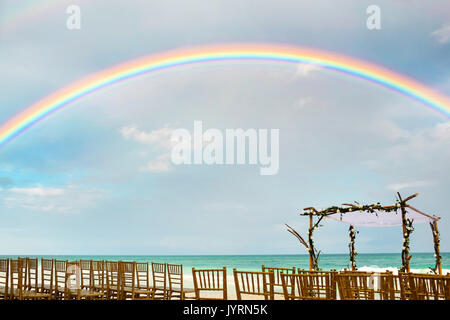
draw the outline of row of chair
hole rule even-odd
[[[0,299],[117,299],[124,300],[183,299],[211,300],[215,299],[228,300],[227,267],[216,269],[200,269],[192,268],[193,288],[184,287],[183,265],[163,263],[151,263],[151,278],[149,262],[105,261],[84,260],[74,261],[47,259],[41,259],[40,272],[37,259],[25,258],[16,259],[0,259]],[[239,271],[233,268],[233,275],[237,299],[261,297],[266,300],[281,299],[292,300],[296,299],[309,300],[371,300],[375,299],[386,300],[412,300],[450,299],[450,275],[443,276],[408,273],[374,273],[354,271],[314,271],[290,268],[267,267],[263,265],[261,271]]]
[[[147,300],[160,299],[184,299],[187,293],[193,293],[194,289],[185,289],[183,281],[183,269],[182,265],[162,263],[151,263],[151,274],[148,262],[108,261],[81,260],[75,261],[48,259],[41,259],[39,271],[37,258],[19,258],[17,259],[0,259],[0,299],[119,299]]]
[[[450,275],[436,275],[398,272],[397,276],[390,272],[379,273],[356,271],[317,271],[303,270],[299,268],[284,268],[266,267],[262,265],[262,271],[240,271],[233,269],[234,282],[236,290],[236,297],[239,301],[246,295],[264,297],[265,300],[281,299],[290,300],[414,300],[450,300]],[[203,279],[208,270],[202,270],[200,278],[197,270],[193,269],[194,281],[194,289],[197,297],[201,296],[197,290],[209,290],[203,283],[199,286],[196,279]],[[214,270],[217,279],[222,278],[222,298],[227,300],[226,273],[226,268]],[[217,285],[213,288],[217,291]]]

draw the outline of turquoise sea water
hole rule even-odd
[[[220,268],[224,266],[228,269],[253,270],[260,270],[262,265],[277,267],[294,267],[309,268],[309,255],[197,255],[153,256],[149,255],[129,256],[123,256],[115,255],[111,256],[101,255],[79,255],[67,256],[59,255],[57,256],[31,256],[39,258],[52,258],[60,260],[115,260],[149,262],[164,262],[176,264],[182,264],[187,273],[192,267],[201,268]],[[401,256],[397,253],[375,254],[362,254],[357,255],[357,267],[386,268],[390,267],[397,268],[401,267]],[[349,258],[347,254],[324,254],[320,256],[319,267],[324,270],[334,269],[338,270],[349,267]],[[412,253],[411,269],[427,269],[434,266],[435,261],[433,253]],[[450,269],[450,253],[441,253],[443,269]],[[0,256],[14,258],[18,256]]]

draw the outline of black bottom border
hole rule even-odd
[[[429,312],[434,314],[439,311],[448,312],[450,305],[450,301],[278,301],[248,300],[238,301],[234,300],[224,301],[186,301],[0,301],[0,313],[9,311],[22,315],[52,314],[56,317],[61,316],[101,316],[125,314],[130,316],[137,315],[142,315],[157,319],[227,319],[231,320],[240,319],[261,319],[306,318],[310,319],[315,318],[321,319],[326,315],[333,317],[338,317],[362,318],[374,316],[390,316],[398,311],[404,316],[418,316],[418,311],[422,314]]]

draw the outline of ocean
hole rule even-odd
[[[309,269],[309,255],[291,255],[138,255],[134,256],[128,255],[64,255],[42,256],[29,256],[39,258],[51,258],[61,260],[101,260],[151,262],[165,262],[175,264],[182,264],[185,273],[190,273],[192,267],[199,268],[219,268],[226,266],[230,271],[234,268],[241,270],[260,270],[262,265],[274,267],[297,267]],[[384,253],[372,254],[362,253],[357,255],[356,262],[358,268],[370,269],[387,268],[401,268],[401,257],[400,253]],[[349,268],[349,258],[348,254],[324,254],[320,256],[319,267],[324,270]],[[435,261],[433,253],[412,253],[411,265],[411,269],[419,269],[425,271],[431,267],[434,267]],[[442,269],[450,269],[450,253],[442,253]],[[18,256],[0,256],[3,258],[15,258]]]

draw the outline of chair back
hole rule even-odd
[[[66,292],[67,271],[68,261],[66,260],[54,260],[54,268],[55,286],[54,290],[55,292],[55,297],[58,299],[63,299]]]
[[[391,272],[387,271],[388,272],[383,272],[378,275],[378,290],[375,291],[379,294],[379,300],[398,300],[402,299],[402,292],[400,286],[401,283],[399,275],[395,275]]]
[[[300,278],[298,280],[291,279],[291,283],[295,286],[291,288],[293,297],[295,297],[295,292],[299,292],[301,299],[306,300],[336,300],[336,292],[335,273],[337,272],[331,271],[317,271],[311,270],[313,271],[303,272],[293,276]],[[295,285],[300,285],[300,290],[296,290]]]
[[[156,263],[152,262],[152,274],[154,293],[154,297],[155,299],[159,298],[166,299],[167,295],[167,264],[165,263]],[[162,291],[162,293],[159,292]]]
[[[9,282],[10,289],[10,298],[22,300],[23,298],[23,291],[26,290],[26,280],[24,268],[24,263],[26,263],[26,259],[20,258],[10,260],[10,284]]]
[[[10,262],[9,264],[9,259],[0,259],[0,298],[3,299],[8,299],[9,297],[9,279],[10,277],[9,272],[9,268]]]
[[[130,293],[132,299],[134,295],[136,275],[136,262],[131,262],[119,261],[119,277],[120,281],[119,299],[125,300],[128,297],[127,294]]]
[[[236,291],[237,300],[242,300],[242,295],[263,296],[265,300],[274,300],[274,275],[273,271],[265,272],[243,271],[239,271],[233,268],[233,273]]]
[[[169,286],[169,291],[173,293],[173,290],[177,290],[181,292],[183,292],[184,285],[183,278],[183,265],[181,264],[167,264],[167,270]]]
[[[150,280],[149,267],[149,263],[147,262],[136,262],[136,277],[137,281],[136,283],[136,287],[147,290],[150,290]]]
[[[272,271],[274,274],[274,284],[273,282],[274,289],[274,293],[277,295],[283,295],[283,288],[281,280],[281,273],[288,274],[295,274],[296,272],[296,268],[294,267],[290,268],[272,267],[267,267],[264,265],[262,265],[262,272],[268,272]]]
[[[48,293],[52,294],[53,293],[54,283],[54,260],[52,259],[47,259],[41,258],[41,279],[40,292]]]
[[[321,287],[321,291],[325,293],[325,289],[329,290],[328,294],[331,300],[337,300],[337,290],[336,277],[337,271],[334,269],[327,271],[319,270],[321,271],[313,270],[307,270],[298,268],[297,273],[309,275],[313,276],[317,276],[316,278],[312,278],[304,281],[310,281],[308,286],[308,282],[304,282],[308,287],[312,286]],[[325,281],[324,278],[329,277],[329,280]],[[325,283],[327,283],[327,287],[325,288]]]
[[[193,280],[196,300],[227,300],[227,289],[226,266],[221,269],[198,269],[192,268]],[[201,296],[201,292],[221,292],[223,296],[216,298],[204,298]]]
[[[92,280],[92,260],[80,260],[79,262],[79,266],[81,275],[80,278],[81,284],[81,288],[89,288],[89,289],[93,287]]]
[[[407,275],[409,285],[411,290],[411,300],[443,300],[450,299],[449,286],[450,276],[439,275],[421,274],[417,274],[411,273]]]
[[[336,273],[336,279],[339,291],[340,299],[343,300],[375,300],[374,278],[372,273],[355,271],[344,271]]]
[[[92,260],[91,263],[91,287],[90,289],[97,291],[105,291],[107,286],[106,282],[105,263],[103,260]]]
[[[37,292],[39,288],[38,281],[38,259],[36,258],[26,258],[26,289],[31,290]]]
[[[119,269],[119,265],[117,261],[105,261],[106,280],[107,286],[107,290],[109,293],[109,297],[112,298],[115,290],[118,292],[120,290]]]

